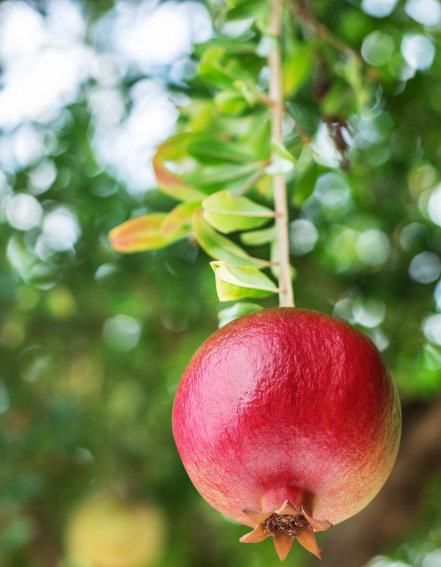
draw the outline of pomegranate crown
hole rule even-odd
[[[246,509],[243,511],[251,520],[257,524],[254,530],[244,535],[240,540],[243,543],[257,543],[262,541],[269,537],[273,538],[274,545],[279,559],[283,561],[288,555],[295,539],[308,551],[317,557],[321,559],[321,553],[315,537],[314,532],[321,531],[325,531],[331,528],[332,524],[328,521],[315,519],[306,512],[303,506],[295,507],[287,499],[279,509],[265,513],[253,511]]]

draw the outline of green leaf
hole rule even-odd
[[[188,153],[199,161],[211,163],[226,162],[230,162],[242,164],[257,161],[254,156],[244,151],[241,145],[230,142],[223,142],[216,137],[210,135],[200,134],[188,143]]]
[[[314,163],[314,153],[312,148],[310,144],[305,144],[302,148],[299,156],[297,161],[296,172],[296,179],[301,178]]]
[[[250,149],[259,159],[268,160],[270,156],[271,124],[269,116],[266,112],[256,112],[249,117],[249,126],[246,132],[246,136],[245,140]]]
[[[271,147],[272,147],[273,154],[281,158],[294,164],[296,163],[296,159],[295,158],[292,154],[286,147],[281,144],[274,142],[273,142]]]
[[[194,211],[200,206],[200,201],[194,202],[186,202],[178,205],[169,213],[165,217],[161,226],[161,231],[166,237],[178,239],[188,235],[192,229],[192,219]]]
[[[359,112],[361,113],[365,111],[370,99],[370,94],[363,77],[363,68],[361,62],[354,56],[352,56],[347,59],[343,70],[343,74],[347,81],[351,86],[355,94]]]
[[[234,188],[248,177],[263,169],[264,164],[249,153],[239,144],[232,142],[226,143],[212,135],[188,132],[174,136],[159,146],[153,160],[153,166],[161,190],[167,194],[181,201],[189,202],[201,200],[208,194],[219,189]],[[183,174],[176,173],[179,169],[187,173]],[[198,161],[205,163],[210,165],[200,165]]]
[[[271,279],[256,268],[247,266],[236,266],[220,261],[209,263],[215,273],[217,293],[220,301],[229,301],[241,299],[247,297],[265,297],[278,292],[278,289]]]
[[[210,256],[218,260],[222,260],[234,265],[247,266],[256,266],[263,267],[268,265],[267,261],[249,256],[242,248],[217,232],[204,220],[202,209],[197,209],[193,215],[193,232],[196,239],[203,250]]]
[[[243,98],[250,106],[254,106],[258,99],[258,92],[254,85],[242,80],[237,80],[234,82],[234,86],[239,92]]]
[[[287,173],[291,171],[294,167],[296,160],[294,156],[282,145],[272,142],[272,150],[273,156],[270,164],[265,169],[266,173],[270,175],[282,175]]]
[[[222,49],[223,52],[229,53],[237,55],[242,54],[255,54],[255,45],[253,41],[255,35],[252,31],[248,31],[239,36],[216,36],[205,42],[195,45],[194,50],[196,55],[200,57],[207,49],[218,48]]]
[[[273,225],[271,227],[255,231],[246,232],[240,235],[240,239],[242,243],[248,246],[260,246],[274,241],[275,237],[275,229]]]
[[[313,105],[295,103],[294,104],[286,100],[286,108],[298,126],[299,126],[307,133],[312,133],[316,131],[319,125],[320,121],[320,116],[312,106]]]
[[[185,176],[185,181],[199,187],[212,186],[220,187],[225,184],[248,177],[263,167],[259,161],[242,165],[229,164],[214,166],[206,166],[199,169],[194,173]]]
[[[237,115],[242,113],[248,106],[247,102],[242,95],[237,93],[238,92],[224,90],[217,94],[214,99],[216,108],[220,113],[231,115]]]
[[[227,234],[239,230],[247,230],[261,226],[267,222],[269,218],[274,217],[274,213],[271,209],[257,204],[245,197],[234,196],[229,191],[220,191],[206,198],[202,203],[204,211],[204,219],[212,226],[221,232]]]
[[[230,322],[238,318],[255,312],[263,309],[263,307],[259,305],[254,303],[244,302],[240,302],[232,305],[218,312],[219,327],[223,327]]]
[[[288,53],[284,60],[282,73],[283,87],[283,92],[286,98],[292,97],[304,83],[310,74],[312,69],[313,57],[313,53],[311,45],[306,44],[304,45],[293,44],[290,48]]]
[[[320,102],[320,106],[323,116],[338,116],[344,118],[352,115],[355,110],[356,112],[355,101],[353,90],[348,87],[345,83],[340,82],[336,82],[323,98]]]
[[[162,224],[166,217],[166,214],[160,213],[153,213],[128,220],[115,228],[110,232],[109,237],[112,247],[116,252],[127,253],[139,252],[147,250],[153,250],[162,248],[170,244],[174,239],[164,235],[161,229]]]
[[[233,86],[236,76],[232,75],[225,69],[225,65],[223,60],[225,55],[225,50],[221,47],[210,47],[205,50],[201,57],[198,70],[198,74],[203,78],[204,82],[210,83],[220,89],[234,90]]]
[[[261,14],[262,12],[266,12],[266,8],[265,3],[260,0],[239,0],[231,2],[232,8],[226,14],[228,20],[233,20],[249,18],[254,18]]]
[[[167,167],[167,162],[181,159],[185,157],[191,137],[187,134],[180,134],[170,138],[158,147],[152,161],[153,167],[159,187],[163,192],[176,199],[182,201],[194,201],[202,199],[205,195],[201,192],[188,185],[181,177]]]

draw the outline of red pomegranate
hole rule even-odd
[[[247,543],[255,543],[272,535],[280,560],[286,557],[295,538],[314,555],[321,556],[313,532],[325,530],[357,513],[376,495],[389,475],[397,454],[401,427],[401,414],[399,400],[393,381],[376,348],[370,340],[346,323],[316,312],[291,308],[275,308],[260,311],[236,320],[214,333],[201,347],[190,362],[178,389],[173,409],[173,431],[178,450],[190,478],[204,499],[221,513],[255,529],[240,540]]]

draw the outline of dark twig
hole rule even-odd
[[[324,24],[318,21],[309,9],[307,3],[303,2],[295,2],[287,0],[286,5],[287,9],[305,25],[318,37],[346,56],[352,57],[361,62],[362,61],[360,56],[354,49],[332,33]]]

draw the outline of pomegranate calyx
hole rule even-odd
[[[331,528],[332,524],[325,520],[319,520],[315,519],[304,510],[303,506],[299,508],[292,505],[289,501],[285,501],[279,509],[268,513],[263,513],[250,510],[247,509],[243,511],[252,521],[257,523],[255,529],[241,537],[239,542],[246,543],[257,543],[271,536],[273,540],[278,557],[282,561],[287,557],[295,539],[307,550],[319,558],[321,557],[321,553],[316,541],[314,531],[325,531]]]

